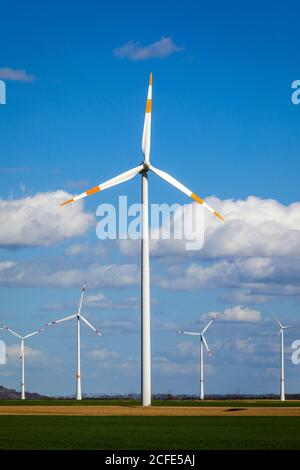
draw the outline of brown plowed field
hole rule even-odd
[[[16,415],[47,416],[51,415],[56,416],[300,416],[300,407],[248,407],[238,408],[230,407],[193,407],[173,406],[175,407],[153,406],[148,408],[137,406],[71,406],[29,406],[0,406],[0,415]]]

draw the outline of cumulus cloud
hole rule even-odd
[[[284,205],[275,200],[269,199],[264,200],[250,195],[246,200],[226,200],[222,201],[216,198],[208,198],[208,202],[219,210],[225,218],[226,222],[221,225],[210,217],[206,217],[205,243],[202,256],[213,258],[228,257],[248,257],[293,256],[300,253],[300,203],[298,202],[288,205]]]
[[[229,303],[241,304],[265,302],[275,296],[300,296],[300,203],[285,205],[270,199],[262,199],[251,196],[244,200],[222,200],[211,197],[206,200],[226,218],[224,224],[207,212],[205,214],[205,242],[202,250],[188,252],[184,248],[184,241],[164,240],[151,240],[151,254],[157,261],[154,265],[152,276],[152,284],[170,290],[214,289],[218,286],[218,295]],[[93,215],[84,213],[81,203],[63,209],[59,207],[59,202],[71,196],[61,191],[53,193],[43,193],[30,197],[17,200],[0,201],[0,221],[2,228],[0,239],[0,246],[46,246],[66,238],[82,234],[94,223]],[[138,283],[140,274],[140,266],[134,263],[115,264],[95,262],[95,255],[104,255],[103,245],[94,245],[79,243],[73,245],[65,251],[68,256],[64,258],[64,265],[49,266],[44,263],[29,262],[23,263],[7,260],[0,263],[0,283],[8,285],[37,285],[70,287],[80,286],[85,278],[92,288],[131,286]],[[140,257],[140,241],[122,240],[118,245],[122,255]],[[105,298],[94,299],[94,305],[109,307],[110,300]],[[78,264],[76,257],[84,255],[86,259],[91,252],[93,256],[84,263]],[[192,210],[185,210],[186,216],[192,215]]]
[[[223,260],[204,264],[198,263],[192,263],[186,266],[172,266],[168,267],[166,275],[157,277],[155,281],[163,288],[174,290],[188,290],[210,288],[225,288],[225,293],[224,297],[228,300],[251,301],[264,302],[275,296],[300,296],[300,289],[299,285],[300,275],[300,270],[298,258],[242,258]]]
[[[273,296],[300,296],[299,284],[300,276],[299,262],[300,252],[300,203],[285,205],[270,199],[263,200],[250,195],[246,200],[228,200],[222,201],[216,198],[207,198],[208,202],[226,218],[223,225],[209,213],[205,213],[204,240],[203,250],[193,251],[184,250],[185,243],[168,240],[157,240],[151,242],[152,255],[167,266],[167,271],[163,276],[157,277],[156,283],[165,289],[184,290],[203,288],[227,287],[222,295],[224,299],[242,303],[251,301],[260,302],[265,302]],[[120,250],[129,255],[134,253],[134,246],[125,241]]]
[[[154,58],[158,58],[162,59],[167,57],[175,53],[184,50],[181,46],[176,45],[171,37],[163,37],[159,40],[154,42],[147,45],[143,46],[138,42],[130,41],[119,47],[114,50],[114,55],[122,58],[126,58],[132,61],[141,61]]]
[[[9,67],[3,67],[5,68],[0,68],[0,79],[8,80],[13,81],[27,82],[31,82],[35,80],[35,77],[31,74],[29,74],[26,70],[22,69],[16,69]]]
[[[251,195],[245,200],[221,200],[214,197],[207,197],[207,202],[225,217],[225,223],[221,223],[218,219],[208,212],[204,211],[204,227],[198,227],[204,230],[204,245],[202,249],[197,251],[185,251],[185,244],[170,240],[162,240],[152,241],[151,247],[153,256],[163,256],[167,257],[173,254],[193,258],[212,259],[246,257],[274,257],[300,255],[300,203],[298,202],[289,205],[285,205],[271,199],[261,199]],[[184,217],[189,228],[192,224],[193,211],[186,209],[191,205],[185,206]],[[177,211],[181,212],[183,207],[179,207]]]
[[[29,346],[25,345],[25,350],[26,362],[32,364],[39,364],[41,365],[46,364],[50,361],[46,353],[38,349],[35,349]],[[20,355],[20,344],[14,344],[6,347],[6,351],[7,359],[7,363],[9,364],[18,362]]]
[[[7,286],[21,286],[25,287],[34,286],[57,287],[63,288],[66,287],[82,287],[83,281],[86,280],[89,288],[105,287],[118,288],[128,287],[137,284],[140,275],[139,270],[137,265],[133,265],[123,264],[119,265],[115,264],[109,264],[105,265],[96,263],[91,264],[81,268],[77,267],[57,267],[54,263],[40,262],[28,262],[18,263],[7,260],[1,263],[0,268],[0,284]]]
[[[185,249],[187,240],[192,236],[192,232],[187,231],[186,236],[183,240],[155,240],[157,228],[151,230],[151,254],[162,259],[181,256],[187,258],[211,259],[247,257],[264,258],[262,257],[300,256],[300,203],[298,202],[289,205],[285,205],[275,200],[269,199],[261,199],[250,195],[246,200],[235,200],[229,199],[223,201],[215,197],[208,197],[206,201],[225,217],[225,223],[222,223],[208,211],[204,211],[204,225],[198,229],[204,230],[204,247],[196,251],[189,251]],[[194,203],[178,207],[174,214],[174,222],[178,219],[183,212],[186,227],[193,227],[194,212],[191,208]],[[123,253],[129,255],[137,255],[139,243],[129,240],[120,241],[120,248]]]
[[[257,322],[261,320],[261,312],[258,310],[245,307],[241,306],[242,305],[238,305],[231,308],[226,308],[222,313],[218,312],[213,312],[206,314],[202,315],[202,320],[209,321],[214,314],[218,321],[227,322]]]
[[[82,204],[75,204],[65,209],[59,206],[62,201],[71,197],[71,195],[61,190],[53,192],[38,193],[33,196],[9,200],[0,199],[0,223],[1,227],[0,236],[0,247],[48,246],[68,238],[75,237],[84,234],[92,225],[94,221],[94,217],[90,214],[84,213]]]

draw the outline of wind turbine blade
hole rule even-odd
[[[87,326],[88,326],[99,336],[101,336],[101,332],[94,327],[87,319],[86,321],[86,318],[82,316],[80,316],[81,320],[85,322]]]
[[[207,330],[214,320],[214,318],[212,318],[202,331],[201,334],[203,335]]]
[[[73,319],[73,318],[77,317],[77,314],[74,315],[73,315],[57,320],[55,320],[46,324],[46,326],[52,326],[52,325],[60,323],[66,321]]]
[[[81,199],[85,197],[89,196],[98,192],[109,188],[129,180],[135,176],[143,169],[143,165],[139,165],[141,166],[136,167],[121,174],[111,179],[80,194],[76,196],[75,196],[71,199],[64,202],[60,204],[62,206]]]
[[[148,92],[147,98],[145,115],[143,132],[142,141],[142,151],[144,155],[144,160],[145,162],[149,162],[150,153],[151,131],[151,122],[152,100],[152,73],[150,73]]]
[[[205,337],[204,337],[202,333],[201,337],[202,335],[202,340],[206,348],[208,353],[209,353],[210,356],[211,354],[211,352],[206,341]]]
[[[204,200],[199,197],[189,189],[169,174],[150,165],[150,170],[151,170],[160,177],[179,190],[203,206],[216,216],[224,222],[224,218],[216,211],[207,204]]]
[[[184,331],[181,330],[177,332],[180,334],[182,334],[191,335],[200,336],[200,333],[196,332],[192,332]]]
[[[24,337],[23,339],[27,339],[28,338],[44,331],[44,329],[40,329],[36,331],[25,336]]]
[[[276,341],[278,342],[280,335],[283,334],[283,329],[281,328],[277,336],[276,337]]]
[[[274,314],[273,316],[274,320],[277,322],[281,329],[283,328],[283,326],[279,320]]]
[[[0,328],[3,329],[4,329],[8,331],[12,334],[20,339],[22,339],[22,336],[17,333],[13,330],[7,326],[5,325],[4,325]]]
[[[80,315],[83,301],[84,295],[85,293],[86,283],[85,281],[81,292],[81,293],[79,305],[78,310],[78,315]]]

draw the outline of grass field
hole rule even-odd
[[[64,449],[68,450],[83,449],[123,450],[128,449],[138,450],[173,449],[203,450],[214,449],[243,449],[284,450],[300,449],[300,418],[268,417],[127,417],[101,417],[39,416],[0,416],[0,449],[14,450],[19,449]]]
[[[75,449],[129,450],[183,449],[190,450],[300,450],[300,401],[254,400],[202,401],[183,400],[155,401],[152,408],[142,408],[136,400],[84,400],[80,402],[73,400],[53,400],[0,400],[0,449],[15,450],[19,449],[38,450]]]

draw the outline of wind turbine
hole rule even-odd
[[[141,354],[141,384],[142,406],[151,406],[151,342],[150,319],[150,283],[149,260],[149,235],[148,204],[148,171],[152,172],[191,198],[198,203],[202,205],[220,219],[224,221],[223,217],[213,209],[202,199],[181,183],[167,173],[154,167],[150,162],[151,119],[152,101],[152,74],[151,72],[149,83],[142,139],[142,150],[144,158],[140,165],[121,174],[76,196],[62,203],[62,206],[94,194],[124,182],[131,179],[136,175],[140,174],[142,178],[142,209],[141,264]]]
[[[20,358],[21,366],[21,399],[25,401],[25,346],[24,344],[25,340],[32,336],[33,336],[44,331],[44,329],[40,329],[36,331],[25,336],[22,336],[7,326],[5,325],[4,325],[0,327],[1,330],[6,330],[16,337],[21,340],[20,353],[19,360]]]
[[[58,320],[53,321],[46,324],[46,326],[50,326],[66,321],[73,320],[75,317],[77,320],[77,365],[76,386],[76,400],[82,400],[81,385],[81,333],[80,335],[81,320],[99,336],[101,336],[101,332],[94,327],[81,313],[86,284],[84,283],[81,293],[78,309],[76,314],[71,315]]]
[[[276,321],[280,328],[279,332],[278,337],[281,336],[281,362],[280,383],[280,399],[281,401],[285,401],[285,381],[284,360],[284,332],[286,329],[293,328],[293,326],[291,326],[283,325],[274,315],[273,317],[275,321]]]
[[[201,332],[195,332],[181,331],[183,330],[178,331],[179,334],[183,334],[195,336],[199,336],[200,338],[200,399],[204,401],[204,349],[204,345],[209,355],[211,356],[211,352],[205,339],[204,334],[215,319],[215,317],[214,316],[204,328]]]

